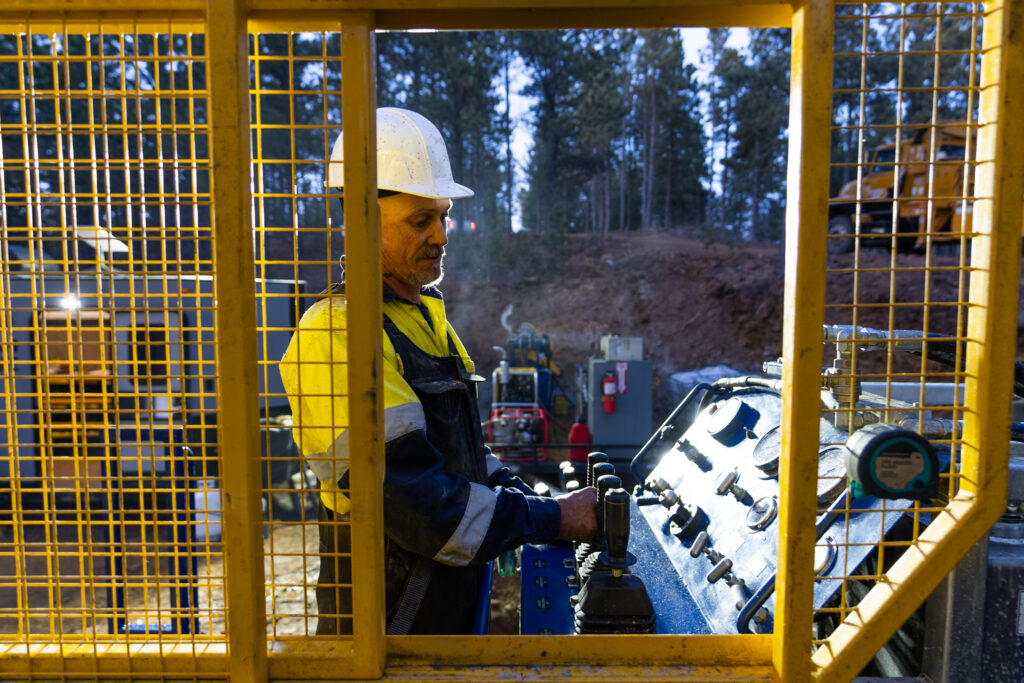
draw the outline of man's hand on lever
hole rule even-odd
[[[578,541],[590,541],[596,533],[597,527],[596,511],[597,497],[597,489],[593,487],[588,487],[554,498],[560,505],[561,519],[561,525],[557,538],[561,540]]]

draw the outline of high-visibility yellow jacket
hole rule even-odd
[[[538,497],[522,481],[512,476],[496,457],[487,452],[487,485],[479,484],[444,470],[442,457],[425,437],[425,416],[419,401],[404,377],[401,361],[387,335],[383,335],[384,434],[386,463],[385,500],[402,501],[402,505],[417,508],[394,515],[385,510],[385,531],[404,547],[444,564],[459,566],[486,561],[525,542],[546,543],[554,539],[561,523],[557,501]],[[342,295],[332,295],[317,302],[305,313],[280,365],[280,373],[293,410],[293,429],[299,448],[321,483],[323,504],[341,515],[349,510],[349,500],[337,487],[347,488],[349,452],[348,445],[346,302]],[[449,336],[468,373],[476,368],[447,318],[440,292],[433,287],[422,290],[420,307],[399,297],[385,284],[383,312],[418,348],[433,356],[449,356]]]

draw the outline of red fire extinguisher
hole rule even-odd
[[[609,414],[614,413],[616,409],[616,382],[615,375],[609,371],[604,376],[602,382],[602,400],[604,413]]]

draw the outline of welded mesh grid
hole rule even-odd
[[[205,37],[170,22],[86,31],[72,24],[36,28],[28,21],[23,32],[0,34],[0,354],[0,476],[5,513],[0,523],[0,637],[12,650],[34,641],[115,642],[133,639],[223,638],[225,613],[220,533],[219,460],[216,445],[216,376],[207,75]]]
[[[249,35],[252,143],[253,213],[258,277],[296,282],[292,291],[258,293],[261,308],[257,325],[264,349],[286,347],[302,315],[332,283],[342,282],[341,203],[326,186],[329,154],[341,127],[341,40],[338,32],[262,33]],[[347,575],[348,551],[343,547],[322,547],[320,537],[348,536],[348,519],[335,517],[318,530],[319,482],[302,455],[332,469],[339,480],[347,469],[347,453],[333,445],[347,429],[346,360],[337,354],[344,346],[344,317],[333,316],[309,319],[320,331],[304,333],[306,342],[295,341],[286,362],[279,364],[282,355],[261,357],[260,370],[264,386],[262,483],[270,529],[265,548],[268,637],[309,636],[317,631],[318,609],[315,594],[322,562],[330,562],[331,573],[322,576],[320,589],[342,598],[337,610],[343,630],[351,611],[343,605],[351,588]],[[340,295],[333,302],[343,306]]]
[[[895,424],[924,436],[936,446],[942,471],[938,498],[920,502],[884,501],[872,511],[856,511],[864,502],[843,496],[833,509],[843,523],[840,546],[879,545],[864,562],[854,566],[832,536],[820,537],[816,549],[817,585],[841,582],[835,596],[815,612],[817,633],[825,637],[885,574],[885,569],[915,542],[932,517],[958,489],[961,421],[964,413],[963,365],[979,87],[982,10],[980,4],[839,4],[835,8],[832,162],[826,305],[826,385],[834,398],[821,415],[848,435],[873,421]],[[898,637],[886,645],[891,660],[903,665],[920,654],[900,647]],[[851,522],[868,514],[878,521],[865,532],[850,534]],[[821,450],[843,444],[825,440]]]

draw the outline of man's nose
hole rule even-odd
[[[435,222],[430,233],[430,244],[443,247],[448,243],[447,230],[447,218],[441,218]]]

